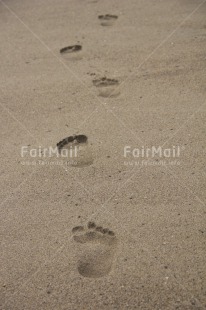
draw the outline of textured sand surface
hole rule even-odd
[[[1,310],[63,310],[162,309],[206,309],[205,221],[206,179],[205,157],[206,109],[206,1],[198,0],[32,0],[0,0],[0,86],[1,98],[0,102],[1,120],[0,125],[1,147],[0,188],[1,202]],[[34,158],[21,156],[21,146],[33,148],[54,146],[67,137],[72,137],[70,144],[79,146],[80,156],[76,165],[69,165],[66,169],[61,166],[40,163]],[[158,158],[135,165],[132,157],[124,158],[124,147],[138,148],[164,145],[164,149],[179,146],[181,151],[177,162],[163,166]],[[77,135],[85,135],[89,141],[80,141]],[[39,163],[35,165],[22,164],[26,161]]]

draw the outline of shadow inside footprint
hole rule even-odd
[[[101,277],[107,275],[111,271],[117,246],[117,239],[114,232],[106,228],[100,226],[96,226],[95,222],[89,222],[86,228],[82,226],[78,226],[73,228],[72,233],[74,234],[73,238],[75,242],[84,248],[78,250],[78,258],[77,267],[80,274],[85,277],[96,278]],[[79,253],[83,253],[80,256]]]
[[[82,167],[90,165],[93,163],[93,157],[91,149],[91,147],[88,143],[88,139],[86,135],[74,135],[66,138],[57,143],[57,145],[58,151],[62,159],[68,160],[67,163],[68,165],[78,167]]]
[[[116,79],[111,79],[104,77],[102,78],[93,80],[93,85],[98,88],[99,96],[106,97],[117,97],[120,93],[118,86],[119,86],[119,81]]]
[[[117,21],[118,17],[117,15],[105,14],[107,15],[99,15],[98,18],[100,20],[100,24],[103,26],[112,26],[114,23],[116,19]]]
[[[82,46],[77,44],[78,45],[68,46],[60,49],[60,54],[66,58],[69,59],[73,60],[77,60],[82,58]]]

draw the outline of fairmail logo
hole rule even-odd
[[[21,149],[21,157],[24,158],[25,156],[29,156],[32,158],[46,158],[46,157],[50,158],[54,156],[56,156],[58,159],[59,157],[66,158],[75,158],[78,156],[78,152],[80,149],[80,147],[75,146],[71,146],[67,149],[61,149],[61,150],[57,147],[53,147],[51,146],[47,148],[43,148],[40,146],[36,148],[31,148],[30,150],[28,146],[22,146]]]
[[[153,146],[150,148],[145,147],[143,146],[140,148],[133,148],[130,146],[125,146],[124,149],[124,157],[126,158],[130,157],[137,158],[153,158],[159,156],[157,157],[164,158],[180,158],[181,148],[180,146],[173,146],[170,148],[162,148],[160,145],[159,147]]]

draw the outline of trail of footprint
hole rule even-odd
[[[119,85],[119,81],[116,79],[109,79],[105,77],[99,79],[93,80],[93,84],[98,90],[99,96],[106,97],[117,97],[120,93],[119,89],[117,86]]]
[[[107,14],[105,15],[99,15],[98,18],[100,20],[100,24],[103,26],[112,26],[114,23],[118,18],[118,16],[116,15]]]
[[[75,135],[65,138],[59,142],[57,144],[58,151],[62,158],[68,161],[68,165],[78,167],[82,167],[90,165],[93,163],[93,157],[91,147],[92,146],[88,144],[88,139],[86,135]]]
[[[60,55],[61,53],[63,57],[67,59],[74,60],[82,59],[82,46],[77,44],[78,45],[68,46],[60,49]]]
[[[80,274],[85,277],[96,278],[100,277],[105,276],[111,271],[117,246],[117,239],[114,232],[106,228],[100,226],[96,226],[95,222],[89,222],[86,228],[82,226],[77,226],[72,229],[73,237],[74,241],[84,249],[80,249],[77,253],[78,257],[77,267]]]

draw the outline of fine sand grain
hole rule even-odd
[[[1,198],[1,253],[0,310],[134,310],[189,310],[206,308],[205,220],[206,194],[205,142],[206,126],[206,1],[200,0],[47,0],[0,0],[0,58],[1,120],[0,124],[1,146],[0,192]]]

